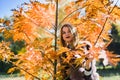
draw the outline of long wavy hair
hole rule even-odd
[[[63,39],[62,35],[63,35],[62,31],[64,27],[68,27],[70,30],[73,36],[73,40],[72,40],[70,45],[69,46],[70,49],[74,49],[78,42],[78,36],[75,26],[74,28],[71,24],[67,23],[65,25],[64,23],[61,27],[60,32],[60,40],[61,46],[65,47],[69,47],[68,46]]]

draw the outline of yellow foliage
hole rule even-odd
[[[4,21],[4,19],[0,18],[0,23],[3,23]]]
[[[7,73],[11,73],[15,71],[15,67],[11,68],[7,71]]]
[[[81,66],[83,64],[83,60],[84,61],[86,56],[84,55],[85,56],[81,56],[81,58],[76,58],[74,65],[75,64],[77,65],[75,67]]]
[[[9,47],[9,43],[3,41],[1,42],[0,43],[0,59],[4,61],[9,61],[14,58],[14,56],[13,51],[12,53]]]
[[[11,31],[4,29],[4,34],[3,34],[6,39],[13,37],[12,36],[12,35]]]
[[[57,50],[57,54],[58,56],[65,52],[68,52],[70,50],[68,48],[64,47],[60,47],[58,51]]]
[[[57,74],[54,74],[54,60],[58,60],[60,56],[64,53],[66,53],[66,58],[62,57],[63,61],[63,62],[67,63],[71,65],[76,63],[76,67],[80,65],[81,65],[82,61],[85,59],[86,55],[83,55],[83,50],[81,47],[85,45],[79,45],[75,48],[76,50],[77,51],[72,51],[67,48],[57,46],[56,52],[55,49],[55,45],[53,42],[54,38],[54,31],[51,31],[51,29],[54,30],[56,24],[55,20],[56,14],[55,15],[56,7],[56,6],[54,2],[43,4],[36,1],[30,1],[30,3],[23,4],[23,7],[21,7],[17,10],[13,10],[13,20],[14,18],[12,29],[10,30],[4,29],[0,29],[0,32],[4,32],[4,35],[5,39],[12,37],[13,37],[14,41],[20,40],[24,40],[26,43],[25,51],[20,51],[20,53],[14,57],[14,55],[10,50],[9,45],[4,42],[0,42],[0,59],[5,60],[7,59],[9,61],[13,58],[17,58],[17,60],[14,64],[25,70],[20,70],[21,74],[25,75],[26,80],[33,80],[34,78],[35,77],[27,73],[28,72],[36,76],[39,76],[39,74],[47,74],[39,77],[43,80],[48,80],[48,78],[56,76],[58,79],[62,79],[61,76],[60,71],[57,71]],[[60,23],[59,22],[66,23],[70,23],[74,26],[75,26],[78,31],[79,36],[80,34],[80,39],[90,41],[93,46],[92,48],[89,52],[93,53],[94,58],[98,59],[98,54],[101,49],[102,48],[96,47],[95,48],[94,44],[99,35],[100,36],[97,43],[103,43],[108,44],[103,41],[104,39],[108,41],[110,41],[109,33],[108,32],[111,28],[111,23],[110,25],[111,20],[114,21],[120,17],[120,9],[116,6],[110,14],[107,13],[110,11],[108,10],[114,8],[110,6],[110,4],[109,0],[83,0],[73,1],[71,2],[67,0],[67,5],[65,5],[59,6],[58,10],[59,10],[57,18],[58,18],[58,25]],[[116,55],[108,54],[110,62],[116,65],[119,60],[120,59],[114,59],[110,57],[115,56]],[[71,61],[76,53],[83,56],[80,57],[82,58],[78,58],[72,63]],[[3,19],[0,19],[0,23],[5,23],[8,27],[10,24],[9,20],[5,22]],[[84,16],[80,17],[82,15],[80,9],[84,8],[85,10]],[[9,73],[15,70],[15,68],[11,68],[8,72]],[[63,68],[64,66],[60,65],[58,66],[59,63],[57,63],[57,67],[59,67]],[[43,72],[39,72],[42,68]],[[63,1],[59,0],[59,3]],[[101,47],[104,48],[105,45]],[[57,29],[59,29],[59,25]],[[100,34],[101,32],[102,30],[102,34]],[[59,45],[59,41],[57,44]]]

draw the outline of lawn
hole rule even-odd
[[[24,77],[3,77],[1,78],[0,76],[0,80],[25,80]]]
[[[120,80],[120,75],[118,73],[117,75],[113,74],[112,76],[101,76],[100,80]],[[6,76],[2,77],[0,75],[0,80],[25,80],[24,77],[4,77]]]
[[[21,76],[21,77],[16,74],[7,75],[3,74],[0,75],[0,80],[25,80],[23,76]]]
[[[120,66],[116,68],[110,67],[108,67],[105,69],[98,68],[98,72],[100,76],[100,80],[120,80]],[[25,80],[23,76],[19,77],[18,74],[14,74],[8,75],[3,74],[1,75],[0,76],[0,80]]]
[[[99,68],[98,70],[97,70],[100,76],[100,80],[120,80],[120,65],[116,67],[112,67],[110,66],[106,67],[106,69]]]

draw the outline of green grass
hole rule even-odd
[[[109,66],[104,69],[103,70],[100,66],[98,69],[99,70],[97,70],[100,76],[100,80],[120,80],[120,65],[116,67],[113,67]]]
[[[99,67],[98,70],[97,70],[100,76],[100,80],[120,80],[120,65],[115,68],[110,66],[105,67],[107,68],[106,69],[102,69],[102,67]],[[9,75],[3,74],[0,75],[0,80],[25,80],[23,76],[20,77],[19,74],[11,74]]]
[[[120,80],[120,75],[116,76],[118,75],[114,76],[116,75],[112,76],[106,77],[101,77],[101,79],[99,80]]]
[[[18,74],[9,74],[11,75],[5,74],[1,74],[0,76],[0,80],[25,80],[23,76],[20,77]]]
[[[1,80],[25,80],[24,77],[3,77],[1,78],[0,79]]]

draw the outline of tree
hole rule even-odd
[[[115,21],[112,25],[111,34],[111,36],[113,40],[109,46],[108,47],[109,50],[114,51],[114,53],[120,54],[119,52],[120,52],[118,47],[120,46],[120,39],[119,41],[120,35],[119,36],[120,33],[119,28],[120,24],[119,26],[119,21],[117,19],[116,22]]]
[[[44,4],[37,1],[33,1],[31,0],[30,3],[23,3],[21,7],[17,9],[13,9],[13,16],[12,16],[14,20],[13,22],[12,29],[5,33],[6,29],[5,27],[4,30],[4,34],[7,35],[12,35],[14,41],[24,40],[25,42],[25,52],[19,51],[21,52],[17,54],[19,55],[11,55],[11,59],[7,58],[9,62],[13,63],[16,66],[12,68],[7,72],[10,72],[16,69],[19,69],[24,76],[25,76],[26,80],[32,80],[35,78],[39,80],[45,80],[52,79],[57,80],[55,79],[61,80],[62,77],[60,73],[60,69],[64,66],[59,65],[58,60],[60,55],[64,52],[70,53],[71,52],[67,49],[62,47],[59,47],[59,42],[58,33],[57,33],[63,23],[70,23],[76,27],[80,36],[80,39],[86,40],[90,41],[93,46],[92,50],[91,51],[95,52],[94,54],[96,59],[97,59],[99,54],[98,54],[101,49],[106,49],[107,44],[111,41],[111,37],[109,37],[109,35],[108,31],[111,30],[111,22],[113,22],[117,19],[119,19],[119,14],[120,10],[117,6],[113,6],[111,5],[112,3],[108,0],[86,0],[88,1],[81,0],[73,1],[75,0],[68,1],[70,0],[49,0],[47,1],[49,2]],[[77,60],[75,64],[79,65],[81,61],[81,60],[86,57],[84,56]],[[68,61],[69,62],[72,57],[68,56],[64,61]],[[116,60],[112,59],[111,63],[117,62],[120,60],[118,59]],[[82,11],[85,11],[84,15],[81,15]],[[80,44],[77,48],[79,49],[81,46]],[[80,51],[81,54],[84,51]],[[39,73],[43,73],[45,75],[43,75]],[[100,44],[103,43],[102,47]],[[117,55],[111,55],[113,56],[111,57],[115,56]],[[2,27],[1,32],[3,29]],[[2,52],[1,55],[3,55]],[[12,60],[15,59],[15,61]]]

